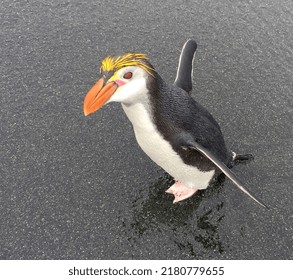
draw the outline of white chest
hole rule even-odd
[[[161,134],[160,134],[152,121],[149,113],[144,105],[140,103],[129,106],[121,105],[132,124],[135,134],[138,143],[142,149],[152,160],[166,171],[177,180],[183,182],[187,187],[200,189],[204,189],[208,186],[209,182],[214,175],[214,171],[205,172],[199,171],[196,167],[185,164],[177,153],[173,149],[169,142],[165,140]]]

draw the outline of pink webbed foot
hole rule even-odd
[[[166,192],[174,195],[175,197],[174,201],[172,202],[175,203],[181,201],[190,197],[197,192],[197,189],[193,189],[185,187],[181,182],[176,181],[170,188],[166,190]]]

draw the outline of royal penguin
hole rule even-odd
[[[191,97],[193,69],[193,61],[197,47],[195,40],[188,40],[183,46],[179,60],[176,78],[174,84],[167,84],[154,68],[145,54],[137,53],[127,53],[117,56],[108,56],[102,61],[100,69],[100,77],[94,85],[85,96],[83,108],[86,116],[95,112],[105,104],[112,102],[120,102],[125,113],[132,124],[136,140],[143,151],[158,165],[174,178],[175,183],[165,191],[174,195],[174,203],[181,201],[190,197],[199,190],[206,189],[210,184],[213,178],[222,172],[240,189],[261,205],[266,207],[264,203],[252,196],[230,168],[234,160],[242,158],[227,148],[219,125],[212,115],[201,105]]]

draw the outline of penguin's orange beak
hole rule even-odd
[[[102,78],[98,80],[98,81],[89,91],[86,95],[84,101],[83,107],[84,111],[84,115],[86,116],[92,113],[93,113],[102,107],[111,97],[115,92],[117,90],[118,86],[115,82],[111,81],[104,85],[104,79]]]

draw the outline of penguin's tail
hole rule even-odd
[[[197,47],[197,43],[193,40],[189,39],[183,46],[179,60],[177,71],[177,75],[175,80],[174,85],[184,90],[189,93],[191,93],[192,87],[193,64],[193,62]]]
[[[236,154],[236,153],[232,151],[232,160],[234,163],[249,162],[253,160],[254,160],[254,156],[251,154]]]

